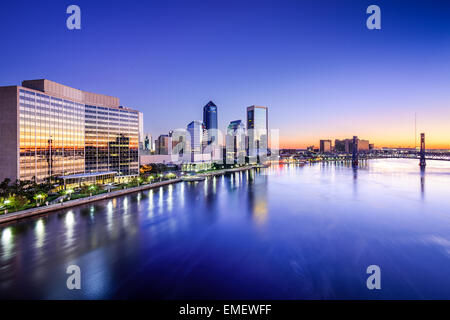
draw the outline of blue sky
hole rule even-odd
[[[142,111],[145,115],[145,130],[157,136],[171,129],[184,127],[192,120],[201,118],[203,105],[212,99],[219,107],[219,125],[223,130],[230,121],[245,118],[245,107],[255,104],[269,106],[269,126],[280,130],[281,145],[301,147],[317,143],[320,138],[343,138],[358,135],[380,145],[414,145],[414,113],[418,112],[418,130],[426,131],[431,145],[450,148],[450,88],[450,3],[445,1],[252,1],[91,1],[1,1],[0,6],[1,49],[0,54],[0,85],[20,84],[23,79],[47,78],[83,90],[118,96],[122,104]],[[71,31],[66,28],[66,9],[72,3],[81,7],[82,30]],[[371,3],[381,7],[382,30],[366,29],[366,9]]]

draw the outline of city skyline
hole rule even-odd
[[[363,301],[450,301],[450,199],[447,188],[450,183],[450,0],[209,0],[135,1],[79,0],[75,1],[0,1],[0,111],[0,301],[109,301],[144,301],[145,314],[183,320],[233,318],[285,319],[299,316],[305,301],[342,302]],[[313,302],[314,313],[324,309]]]
[[[170,8],[168,4],[147,2],[137,4],[127,12],[123,12],[120,5],[114,3],[78,1],[82,14],[82,30],[72,31],[65,28],[65,3],[1,3],[0,24],[4,41],[11,45],[1,52],[2,85],[19,84],[22,79],[52,79],[76,88],[120,96],[124,104],[135,107],[144,113],[144,131],[156,136],[175,128],[183,128],[189,120],[202,118],[200,108],[211,100],[223,111],[217,127],[224,132],[229,121],[245,118],[245,108],[250,105],[264,105],[271,109],[270,128],[280,129],[280,148],[304,148],[310,145],[317,145],[320,139],[345,139],[354,135],[367,138],[378,147],[415,147],[415,117],[417,113],[417,132],[427,132],[427,148],[449,149],[450,145],[448,126],[450,94],[448,88],[450,70],[448,33],[450,26],[446,13],[450,7],[449,3],[411,1],[407,4],[378,1],[382,14],[382,30],[371,31],[365,27],[366,3],[356,4],[346,0],[338,3],[323,1],[320,5],[310,1],[299,2],[285,1],[274,10],[272,1],[213,3],[195,1],[202,10],[194,10],[195,5],[182,3]],[[47,33],[45,39],[30,36],[29,29]],[[33,59],[29,58],[29,48],[33,48]],[[160,19],[168,14],[174,19]],[[7,61],[21,61],[12,65]]]

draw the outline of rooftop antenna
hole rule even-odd
[[[415,136],[414,143],[415,151],[417,148],[417,112],[415,112],[415,125],[414,132]]]

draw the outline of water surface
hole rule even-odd
[[[326,163],[302,166],[284,165],[215,177],[202,182],[185,182],[68,209],[0,227],[0,298],[65,299],[151,298],[158,299],[196,298],[231,299],[333,299],[337,298],[402,299],[450,299],[450,162],[429,160],[426,172],[420,172],[417,160],[373,160],[362,164],[356,170],[346,165]],[[82,275],[82,290],[68,290],[66,286],[66,267],[74,264],[80,266]],[[381,267],[381,290],[368,290],[366,286],[366,267],[374,264]]]

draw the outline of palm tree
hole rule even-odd
[[[5,198],[9,195],[10,191],[10,189],[9,185],[11,181],[9,178],[7,178],[3,180],[4,181],[0,183],[0,196],[4,198]]]

